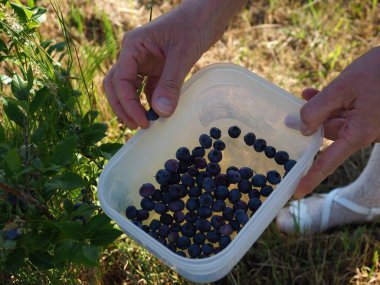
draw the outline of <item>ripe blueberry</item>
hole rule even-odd
[[[177,240],[179,236],[178,232],[173,232],[173,231],[169,233],[167,237],[169,243],[175,243]]]
[[[195,223],[198,218],[198,216],[196,212],[188,212],[187,214],[186,212],[185,219],[188,223]]]
[[[271,170],[267,172],[267,178],[268,182],[272,184],[272,185],[276,185],[280,183],[281,181],[281,175],[275,170]]]
[[[210,230],[207,234],[206,236],[207,240],[211,243],[215,243],[219,241],[221,236],[220,237],[220,233],[216,230]]]
[[[249,218],[246,212],[242,209],[239,209],[235,211],[235,215],[236,219],[240,224],[244,225],[248,222]]]
[[[189,238],[185,236],[182,236],[177,239],[177,247],[181,249],[186,249],[188,248],[190,244],[190,240]]]
[[[239,171],[237,170],[230,170],[228,171],[227,172],[227,178],[229,182],[229,183],[233,184],[237,183],[241,180],[241,176]]]
[[[156,174],[155,178],[156,178],[157,183],[161,185],[168,185],[170,180],[171,176],[170,172],[165,169],[160,169]]]
[[[148,197],[144,197],[140,202],[141,207],[145,210],[150,211],[154,209],[154,204],[155,204],[153,200],[152,199]]]
[[[227,187],[225,186],[219,186],[217,187],[216,187],[214,195],[216,199],[221,199],[223,200],[227,198],[228,196],[229,191]]]
[[[243,179],[250,179],[253,175],[253,170],[251,168],[247,167],[244,167],[240,168],[239,172],[240,174]]]
[[[253,176],[252,181],[252,185],[255,187],[261,187],[265,186],[266,182],[266,176],[262,174],[257,174]]]
[[[199,216],[199,217],[203,218],[207,218],[211,217],[212,213],[212,209],[210,207],[202,206],[199,208],[198,208],[197,212]]]
[[[177,173],[183,174],[188,172],[188,169],[191,165],[191,163],[187,161],[180,161],[179,163],[179,167]]]
[[[237,189],[233,189],[229,192],[228,197],[228,198],[231,203],[235,203],[240,200],[241,196],[242,196],[241,192]]]
[[[252,184],[249,180],[245,179],[241,179],[239,183],[238,184],[238,188],[241,192],[242,193],[248,193],[252,188]]]
[[[269,186],[265,186],[261,188],[260,192],[261,196],[266,197],[268,197],[273,191],[273,187]]]
[[[241,228],[240,225],[240,224],[237,220],[234,220],[230,221],[230,224],[234,231],[238,231],[239,232]]]
[[[221,161],[222,159],[222,152],[218,150],[214,149],[212,150],[208,153],[208,158],[210,162],[217,163]]]
[[[214,229],[219,229],[224,223],[224,219],[223,217],[218,215],[214,215],[213,217],[212,215],[211,221],[211,225],[212,225]]]
[[[276,149],[274,147],[270,146],[266,146],[265,150],[264,154],[265,152],[266,157],[270,158],[274,158],[276,153]]]
[[[167,171],[172,172],[176,172],[178,170],[179,166],[179,161],[178,161],[175,159],[170,159],[165,162],[164,167]]]
[[[208,173],[204,171],[203,171],[199,172],[199,173],[196,178],[196,182],[198,186],[202,187],[203,183],[203,181],[206,177],[210,177],[211,175]]]
[[[209,149],[212,145],[212,138],[206,134],[202,134],[199,138],[199,142],[202,147],[206,149]]]
[[[196,177],[197,176],[199,172],[198,168],[194,165],[193,165],[189,167],[188,168],[187,173],[194,177]]]
[[[193,186],[193,187],[189,189],[188,193],[189,197],[198,197],[200,196],[202,192],[201,188],[197,186]]]
[[[233,206],[233,210],[235,211],[239,209],[243,209],[245,212],[248,208],[248,206],[246,202],[242,200],[240,200],[236,202]]]
[[[191,212],[195,211],[200,207],[200,203],[199,198],[195,197],[190,197],[186,203],[186,209]]]
[[[154,211],[159,214],[161,214],[166,213],[168,208],[167,209],[167,205],[161,202],[158,202],[154,204]]]
[[[155,189],[155,190],[151,196],[153,200],[157,202],[162,200],[162,195],[163,195],[161,190]]]
[[[165,224],[162,224],[158,230],[159,235],[163,238],[166,238],[168,236],[169,232],[169,226]]]
[[[141,209],[137,211],[137,218],[139,221],[143,221],[148,219],[149,217],[149,213],[148,211],[144,209]]]
[[[185,207],[185,206],[184,202],[180,199],[174,199],[176,200],[172,200],[169,204],[168,207],[170,211],[175,212],[182,211]]]
[[[215,188],[215,184],[212,178],[211,177],[207,177],[203,180],[203,184],[202,185],[205,190],[209,193],[213,192],[214,188]]]
[[[216,139],[216,140],[221,138],[221,130],[215,127],[212,127],[210,130],[210,136],[215,139]]]
[[[180,147],[176,152],[176,158],[180,161],[186,161],[184,162],[191,160],[192,157],[188,148],[184,147]]]
[[[222,236],[219,242],[219,245],[221,248],[222,249],[226,248],[230,243],[231,242],[231,238],[228,236]]]
[[[204,244],[204,243],[206,240],[206,235],[202,233],[197,233],[199,234],[195,234],[193,238],[194,243],[200,245]]]
[[[161,225],[161,222],[159,220],[155,219],[154,219],[150,222],[149,226],[152,231],[157,231]]]
[[[185,219],[185,214],[181,211],[177,211],[179,212],[175,212],[173,216],[174,220],[178,223],[182,223]]]
[[[234,213],[233,209],[229,207],[225,207],[225,209],[223,211],[223,218],[228,221],[232,220],[234,215]]]
[[[194,157],[194,162],[195,166],[199,169],[203,169],[206,168],[207,164],[207,162],[205,158],[201,157],[196,157],[195,159]]]
[[[191,244],[188,249],[188,254],[189,252],[190,257],[194,258],[198,257],[201,253],[201,249],[199,245],[193,244]]]
[[[248,206],[251,211],[255,212],[262,204],[261,200],[258,198],[254,197],[250,199],[248,203]]]
[[[231,138],[235,138],[239,137],[239,136],[241,133],[241,129],[237,126],[232,126],[228,129],[228,133]]]
[[[244,136],[244,140],[246,144],[246,145],[251,146],[253,145],[256,139],[256,137],[254,133],[250,132],[248,133]]]
[[[220,164],[216,163],[210,162],[212,163],[207,164],[206,168],[206,172],[210,175],[212,176],[216,176],[220,174],[221,170]]]
[[[151,108],[147,111],[146,112],[146,118],[150,121],[154,121],[158,119],[159,117],[157,113]]]
[[[265,149],[267,145],[265,140],[263,139],[257,139],[254,144],[253,147],[256,152],[263,152]]]
[[[202,251],[205,256],[208,256],[214,253],[214,248],[211,244],[207,243],[205,244],[203,244],[202,247]]]
[[[10,240],[13,240],[20,236],[20,231],[17,229],[9,229],[11,230],[4,231],[6,238]]]
[[[140,196],[145,197],[151,196],[154,192],[155,191],[155,187],[150,183],[145,183],[140,187],[139,192]]]
[[[274,158],[277,164],[282,165],[284,165],[289,159],[289,154],[287,152],[283,151],[278,151],[275,156]]]
[[[170,227],[170,231],[173,232],[177,232],[177,233],[181,231],[181,225],[178,223],[173,223]]]
[[[181,176],[181,180],[182,184],[188,187],[190,187],[194,186],[195,182],[194,178],[189,174],[186,173]]]
[[[186,257],[186,253],[182,251],[176,251],[176,254],[180,255],[178,256]]]
[[[162,224],[168,225],[172,224],[173,220],[173,218],[170,214],[166,213],[165,213],[160,216],[160,220]]]
[[[215,212],[219,212],[223,211],[223,210],[226,206],[226,204],[224,200],[219,200],[221,199],[217,200],[216,200],[212,206],[213,211]]]
[[[211,223],[206,219],[200,218],[198,218],[195,223],[196,229],[200,231],[201,232],[206,232],[210,231],[211,227]]]
[[[192,237],[194,236],[196,232],[196,228],[195,228],[194,224],[190,223],[185,223],[182,227],[181,232],[183,235],[188,237]]]
[[[253,189],[248,192],[249,198],[260,198],[260,194],[259,190],[255,189]]]
[[[228,224],[223,224],[225,225],[221,225],[219,229],[219,233],[224,236],[228,236],[232,234],[233,230],[233,228]]]
[[[216,140],[213,144],[214,149],[221,151],[223,151],[226,147],[225,143],[224,142],[220,140]]]
[[[213,196],[209,193],[206,192],[202,194],[199,199],[201,207],[202,206],[211,206],[213,204],[214,200]]]
[[[126,208],[126,215],[128,219],[132,220],[137,218],[137,212],[138,212],[136,208],[136,207],[131,205]]]
[[[286,172],[290,171],[296,163],[296,161],[291,159],[290,159],[284,164],[284,168]]]
[[[205,149],[202,147],[198,147],[200,146],[196,147],[192,150],[192,154],[194,158],[197,157],[203,157],[205,154]]]
[[[219,174],[217,175],[216,175],[214,180],[215,184],[216,187],[221,186],[229,187],[230,183],[229,183],[226,175],[224,174]]]

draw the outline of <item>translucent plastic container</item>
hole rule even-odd
[[[115,155],[105,167],[100,177],[98,187],[99,201],[106,214],[118,224],[124,232],[184,277],[195,282],[212,282],[221,278],[227,274],[261,235],[292,195],[299,180],[310,166],[322,140],[323,129],[308,137],[302,136],[298,130],[288,127],[299,123],[299,111],[303,101],[242,67],[230,64],[215,64],[201,70],[184,84],[176,111],[169,119],[160,119],[152,123],[149,129],[138,131]],[[222,130],[222,139],[228,147],[223,152],[222,171],[232,165],[239,167],[248,166],[257,172],[265,174],[269,169],[276,169],[283,175],[283,167],[279,167],[262,153],[255,152],[252,147],[246,146],[243,140],[244,134],[250,131],[255,133],[256,137],[264,139],[278,150],[288,151],[291,159],[298,160],[296,164],[227,247],[214,256],[201,259],[194,259],[182,257],[171,251],[139,228],[126,218],[125,210],[130,204],[140,208],[139,188],[143,183],[150,182],[157,186],[154,177],[157,171],[162,168],[166,160],[174,158],[176,150],[180,147],[185,146],[191,149],[199,145],[198,138],[203,133],[207,133],[214,125]],[[242,130],[242,135],[237,139],[228,138],[227,129],[233,125],[238,125]],[[150,219],[160,217],[151,213]]]

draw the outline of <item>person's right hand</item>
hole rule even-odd
[[[229,19],[242,5],[245,1],[227,0],[193,0],[184,2],[170,12],[143,26],[126,33],[123,40],[120,55],[117,62],[110,70],[104,81],[104,87],[109,102],[115,114],[126,123],[130,129],[134,129],[138,127],[147,128],[149,123],[145,115],[145,110],[141,104],[136,91],[142,83],[142,79],[145,75],[147,79],[145,90],[149,104],[159,116],[168,117],[173,113],[178,101],[180,90],[185,77],[195,63],[205,51],[221,37]]]

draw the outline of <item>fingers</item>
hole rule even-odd
[[[305,88],[302,92],[302,96],[305,100],[309,101],[309,100],[320,92],[319,90],[313,88],[307,87],[309,88]]]
[[[147,78],[146,84],[144,89],[147,99],[147,100],[150,106],[152,106],[152,99],[153,93],[158,83],[160,78],[159,77],[151,76]]]

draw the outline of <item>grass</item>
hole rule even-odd
[[[223,38],[202,57],[192,70],[192,74],[202,67],[215,62],[228,61],[244,66],[298,96],[305,86],[321,88],[335,77],[353,60],[372,47],[380,44],[380,6],[376,0],[368,1],[352,0],[298,1],[272,0],[268,1],[256,1],[235,18]],[[380,230],[377,222],[369,225],[348,226],[331,230],[326,233],[310,236],[285,235],[278,232],[273,223],[226,278],[218,284],[380,284],[379,250]],[[91,83],[90,90],[94,98],[93,103],[101,111],[102,119],[110,125],[109,140],[116,140],[123,129],[111,111],[101,88],[101,82],[105,74],[117,58],[117,46],[121,39],[123,30],[127,30],[148,22],[150,14],[150,1],[114,0],[95,4],[91,1],[65,1],[61,6],[71,26],[71,32],[78,46],[85,77]],[[98,282],[105,284],[190,284],[125,236],[103,253]],[[318,188],[317,192],[325,192],[354,180],[363,168],[369,156],[370,147],[353,156]],[[157,1],[153,11],[153,19],[171,9],[178,1]],[[58,37],[54,24],[48,21],[44,32]],[[134,133],[127,129],[125,133],[126,140]],[[91,283],[84,275],[82,283]]]

